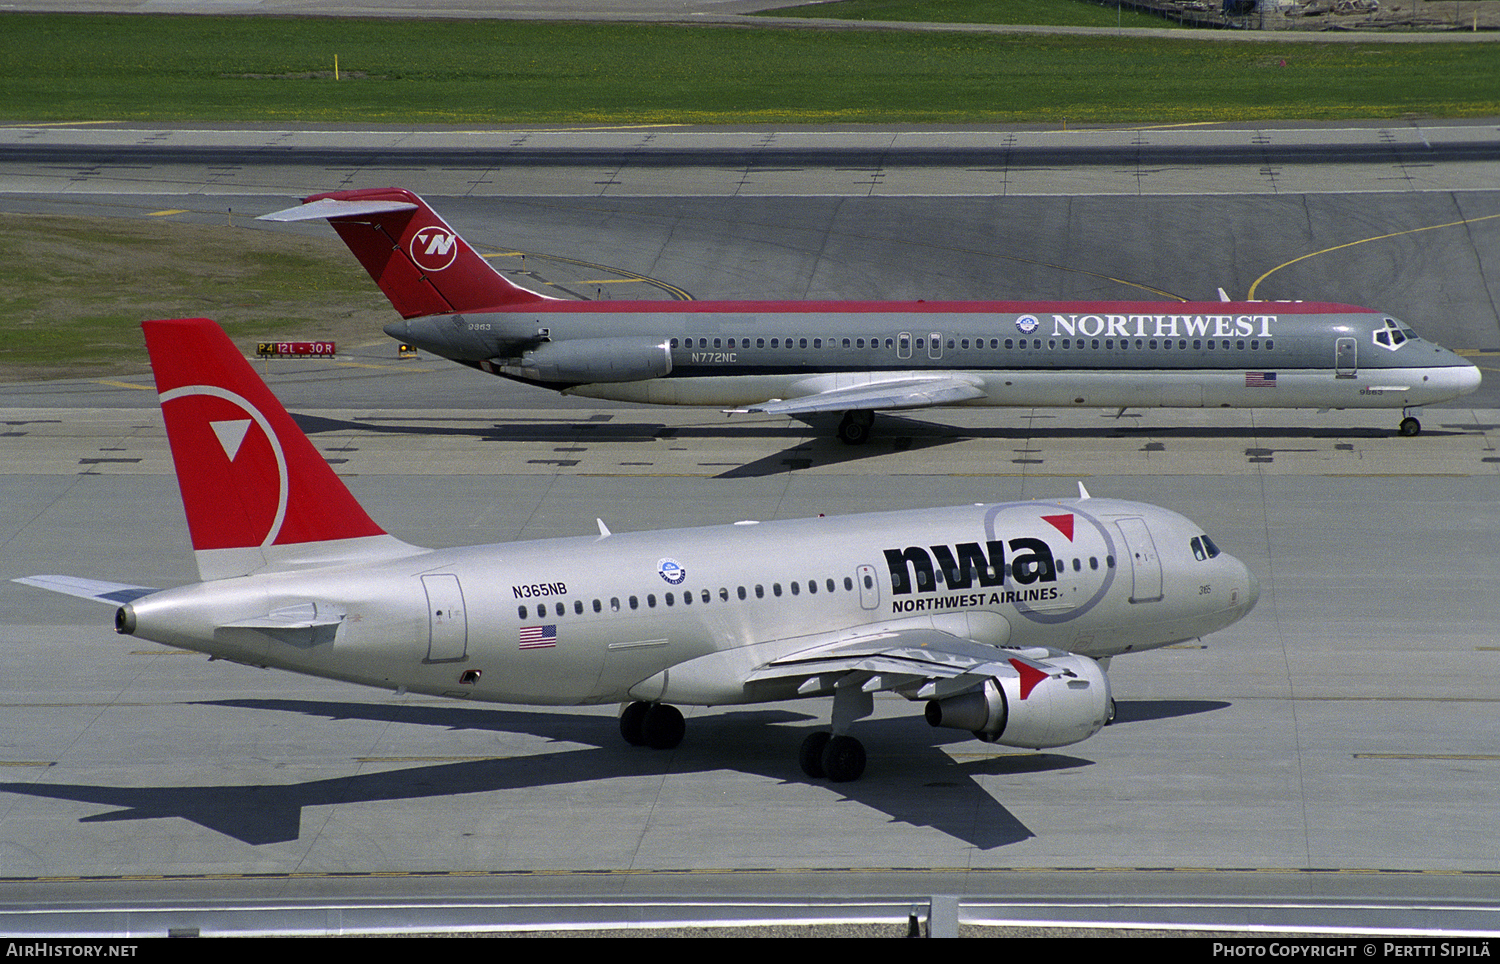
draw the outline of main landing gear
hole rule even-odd
[[[842,686],[835,689],[831,731],[816,731],[805,737],[799,752],[799,762],[805,774],[812,779],[827,779],[833,782],[850,782],[862,776],[866,767],[866,753],[862,743],[845,732],[851,723],[870,714],[873,709],[873,697],[856,686]],[[619,718],[621,734],[628,744],[665,750],[677,747],[685,736],[685,723],[680,710],[668,704],[634,701],[625,706]]]
[[[853,410],[845,413],[837,429],[837,436],[839,440],[849,445],[858,445],[866,443],[869,439],[874,421],[874,412],[867,410]]]
[[[799,752],[799,762],[805,774],[812,779],[826,778],[833,782],[849,782],[857,779],[863,774],[866,764],[866,752],[861,742],[856,738],[846,735],[835,735],[825,731],[815,731],[804,739]]]
[[[847,729],[855,721],[873,713],[873,695],[853,682],[841,682],[834,687],[831,732],[817,731],[810,734],[804,739],[799,752],[799,761],[805,774],[812,779],[826,778],[833,782],[849,782],[857,779],[864,773],[866,765],[866,753],[862,744],[857,738],[847,735]]]
[[[685,723],[681,712],[675,707],[667,704],[636,701],[627,705],[620,717],[621,734],[628,744],[639,746],[648,746],[655,749],[671,749],[680,745],[685,733]]]

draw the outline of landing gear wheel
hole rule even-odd
[[[866,764],[866,753],[860,741],[855,738],[847,736],[832,736],[822,752],[822,767],[828,779],[833,782],[849,782],[857,779],[863,774]]]
[[[674,748],[679,745],[685,735],[685,723],[681,713],[676,707],[666,704],[649,704],[643,720],[643,732],[644,742],[652,748],[661,750]]]
[[[1111,697],[1108,704],[1107,715],[1105,721],[1106,726],[1111,725],[1116,721],[1117,709],[1116,701]]]
[[[848,445],[858,445],[866,443],[869,439],[874,420],[874,413],[869,411],[851,411],[846,413],[841,421],[837,431],[838,439]]]
[[[1413,437],[1419,434],[1421,430],[1421,424],[1419,420],[1414,417],[1409,416],[1402,419],[1399,425],[1399,435],[1406,437]]]
[[[803,771],[810,779],[822,779],[825,775],[822,759],[823,753],[831,738],[831,733],[824,731],[815,731],[807,736],[804,740],[799,751],[799,762]]]
[[[645,745],[644,726],[645,718],[650,708],[650,704],[642,701],[635,701],[626,706],[619,719],[621,735],[626,742],[633,746]]]

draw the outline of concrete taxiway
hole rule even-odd
[[[113,635],[106,608],[0,583],[0,901],[8,931],[45,928],[80,901],[133,912],[154,922],[223,920],[227,904],[269,921],[272,908],[407,904],[409,921],[467,906],[494,927],[609,897],[616,917],[642,921],[683,895],[770,916],[844,896],[878,904],[885,921],[912,895],[960,895],[965,920],[1099,920],[1315,930],[1346,926],[1500,932],[1494,923],[1497,664],[1500,425],[1490,392],[1424,412],[1421,437],[1396,438],[1394,412],[944,410],[884,418],[871,445],[851,450],[798,421],[563,400],[427,358],[404,362],[377,332],[333,362],[264,362],[269,380],[374,516],[403,540],[434,546],[593,533],[599,516],[616,531],[996,500],[1092,493],[1154,502],[1189,514],[1261,576],[1262,601],[1244,622],[1203,642],[1115,660],[1120,722],[1090,741],[1052,753],[1009,753],[927,727],[903,700],[880,700],[862,736],[872,757],[866,778],[837,788],[801,776],[795,746],[828,712],[820,702],[690,712],[685,744],[665,755],[621,745],[611,711],[488,707],[397,695],[233,666]],[[1385,127],[1269,131],[1288,147],[1269,186],[1257,167],[1197,160],[1172,134],[1097,133],[1101,151],[1136,135],[1179,146],[1180,174],[1120,174],[1119,160],[1005,174],[1005,197],[985,196],[969,164],[991,156],[1012,132],[960,133],[956,159],[921,172],[838,171],[834,148],[875,132],[796,137],[801,153],[758,155],[777,185],[746,193],[749,166],[700,151],[678,166],[637,143],[634,164],[578,165],[576,155],[622,150],[598,133],[548,134],[554,147],[511,167],[500,149],[410,167],[373,157],[314,166],[253,157],[266,132],[213,132],[239,159],[219,173],[158,155],[127,185],[96,154],[143,132],[94,132],[73,161],[0,153],[0,209],[214,219],[224,206],[258,214],[315,189],[396,183],[421,191],[463,234],[490,251],[531,250],[533,279],[588,296],[606,267],[704,297],[1124,297],[1144,290],[1210,297],[1215,287],[1380,305],[1455,349],[1499,349],[1495,127],[1456,124],[1373,159],[1338,145],[1390,143]],[[57,572],[166,587],[196,578],[149,380],[0,385],[0,577]],[[1419,162],[1421,139],[1471,150]],[[322,134],[334,157],[364,134]],[[1258,135],[1224,132],[1225,153]],[[766,131],[702,135],[779,141]]]

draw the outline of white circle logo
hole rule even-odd
[[[1035,315],[1027,315],[1019,316],[1016,321],[1016,327],[1021,333],[1030,334],[1037,330],[1039,322]]]
[[[434,272],[442,271],[451,265],[456,258],[459,248],[459,238],[454,232],[442,225],[433,225],[418,229],[414,234],[409,244],[410,257],[423,270]]]
[[[256,477],[268,477],[274,472],[276,489],[274,505],[244,506],[238,515],[224,508],[218,499],[202,518],[213,520],[217,539],[228,539],[231,544],[239,536],[248,539],[243,545],[256,545],[249,531],[262,524],[267,527],[258,544],[263,547],[275,544],[287,519],[289,501],[290,477],[286,454],[268,419],[244,396],[219,386],[203,384],[182,386],[158,394],[164,410],[172,401],[193,397],[220,399],[238,411],[231,417],[218,405],[218,418],[213,417],[214,407],[200,407],[188,418],[205,422],[227,462],[233,467],[240,456],[252,421],[264,433],[275,467],[252,463],[245,464],[242,470]],[[271,516],[268,521],[261,515],[268,508]],[[194,457],[205,458],[208,453],[199,451]],[[185,504],[188,490],[185,482],[183,486]],[[189,511],[190,527],[194,513]]]

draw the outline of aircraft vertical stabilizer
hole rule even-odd
[[[143,326],[200,574],[206,580],[245,575],[262,570],[331,564],[339,561],[405,555],[418,550],[389,536],[374,523],[223,331],[206,318],[146,321]]]
[[[504,278],[416,195],[403,189],[385,188],[325,193],[308,197],[303,206],[262,216],[260,220],[287,221],[327,219],[404,319],[453,312],[485,311],[551,299],[514,284]]]

